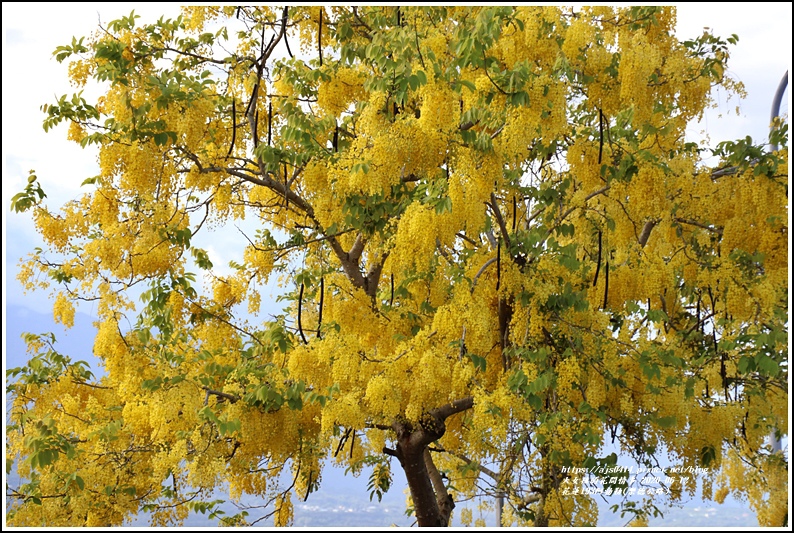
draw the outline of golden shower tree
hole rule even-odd
[[[661,502],[697,489],[718,502],[731,492],[747,498],[764,525],[781,525],[787,513],[787,460],[763,443],[769,433],[787,434],[787,129],[780,124],[772,132],[782,150],[768,154],[747,139],[717,146],[718,169],[702,163],[709,151],[685,139],[685,127],[710,104],[712,87],[742,92],[725,73],[729,43],[707,32],[687,42],[675,39],[675,8],[439,7],[187,7],[181,17],[140,26],[134,13],[55,51],[57,61],[69,60],[74,85],[101,84],[105,94],[91,104],[78,94],[44,106],[46,130],[66,121],[72,141],[99,147],[99,175],[85,179],[86,194],[51,210],[34,173],[11,209],[30,211],[47,245],[23,264],[22,284],[53,287],[55,320],[71,326],[77,301],[93,301],[98,315],[94,354],[102,361],[103,377],[58,352],[51,336],[28,335],[31,361],[7,374],[13,400],[7,432],[7,469],[14,465],[23,481],[6,489],[9,525],[110,526],[146,510],[155,524],[179,523],[192,511],[220,513],[211,492],[223,487],[231,500],[258,495],[278,526],[291,523],[293,498],[306,499],[321,483],[323,466],[335,462],[369,475],[372,495],[381,496],[396,475],[407,477],[412,511],[420,526],[448,525],[456,502],[476,494],[493,496],[501,525],[595,525],[598,513],[593,496],[571,488],[576,474],[619,494],[635,485],[608,446],[649,469],[664,453],[690,477],[668,470],[644,502],[625,504],[640,522]],[[207,231],[245,236],[243,260],[221,276],[199,244]],[[281,315],[260,311],[263,286],[277,278],[285,301]],[[226,525],[253,523],[253,516],[221,516]],[[130,294],[144,287],[138,308]]]

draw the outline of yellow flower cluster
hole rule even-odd
[[[393,382],[383,375],[377,375],[368,381],[365,398],[370,412],[377,413],[382,413],[383,418],[390,419],[400,414],[401,410],[402,400],[400,390],[393,387]]]
[[[298,17],[299,22],[297,23],[299,39],[301,51],[306,52],[314,51],[316,53],[318,41],[317,35],[321,15],[324,24],[329,23],[329,16],[326,10],[325,6],[302,6],[294,8],[293,16]],[[323,46],[330,43],[329,31],[323,31]]]
[[[575,405],[582,401],[582,393],[579,387],[582,380],[581,374],[582,370],[576,356],[572,355],[562,361],[558,364],[556,369],[558,386],[557,391],[560,398]]]
[[[69,77],[75,87],[83,87],[86,83],[91,75],[93,75],[94,69],[90,62],[83,60],[77,60],[71,62],[69,65]]]
[[[392,270],[398,272],[402,270],[427,270],[429,262],[434,255],[434,251],[436,247],[436,234],[434,230],[436,217],[432,209],[418,202],[414,202],[407,207],[400,220],[394,246]]]
[[[67,328],[71,328],[74,324],[75,309],[73,303],[66,297],[64,293],[59,293],[55,301],[53,308],[54,319],[56,323],[61,323]]]
[[[465,24],[481,29],[492,8],[452,8],[435,24],[433,10],[401,13],[410,24],[381,35],[375,29],[392,11],[362,8],[352,39],[366,46],[363,30],[395,47],[405,35],[420,54],[408,68],[429,78],[395,107],[394,91],[366,92],[365,80],[384,74],[376,62],[344,66],[330,49],[322,62],[293,66],[312,95],[300,94],[287,76],[260,86],[260,133],[272,103],[273,146],[291,160],[286,171],[279,162],[273,180],[295,175],[289,189],[304,201],[286,203],[282,193],[214,170],[244,160],[226,158],[235,131],[233,158],[251,158],[252,139],[240,113],[259,76],[241,61],[187,105],[148,106],[162,96],[147,81],[160,67],[136,62],[128,84],[114,83],[98,106],[128,138],[100,144],[100,175],[91,193],[55,212],[36,208],[34,218],[48,248],[65,255],[61,271],[96,298],[100,319],[94,348],[108,374],[95,389],[64,378],[29,387],[13,407],[14,420],[51,417],[61,434],[78,436],[82,456],[64,461],[41,477],[41,490],[57,494],[62,472],[84,471],[87,490],[71,494],[69,507],[54,501],[20,508],[15,524],[119,524],[139,503],[119,493],[110,505],[101,506],[105,480],[113,478],[143,494],[157,495],[169,473],[177,485],[211,488],[228,481],[231,497],[275,495],[274,481],[290,466],[301,498],[344,432],[353,436],[336,460],[347,465],[382,451],[391,433],[377,429],[401,419],[420,421],[430,410],[457,398],[474,397],[474,407],[447,420],[441,446],[505,471],[505,480],[529,472],[543,483],[558,452],[577,464],[598,451],[581,436],[604,437],[603,413],[624,426],[625,446],[665,446],[686,465],[695,465],[705,449],[713,446],[720,476],[704,480],[703,493],[720,501],[731,491],[750,500],[763,524],[778,525],[784,516],[785,468],[757,453],[772,426],[788,431],[787,395],[767,391],[761,401],[726,396],[723,376],[736,376],[743,348],[719,350],[724,359],[694,363],[699,353],[682,332],[710,331],[726,342],[763,332],[766,321],[784,301],[788,278],[785,176],[699,174],[697,154],[679,153],[687,121],[702,112],[712,80],[697,76],[703,64],[673,38],[674,9],[661,8],[646,29],[632,29],[630,8],[593,7],[573,16],[557,7],[521,7],[513,13],[522,24],[506,23],[485,55],[499,69],[527,68],[526,104],[515,107],[481,68],[457,66],[452,48]],[[299,308],[306,344],[297,332],[298,302],[286,306],[287,353],[266,332],[257,344],[237,329],[250,327],[232,316],[233,307],[247,298],[250,313],[260,312],[260,288],[276,269],[292,287],[295,253],[282,256],[267,243],[247,246],[237,274],[216,278],[194,304],[175,291],[167,301],[175,334],[144,340],[121,330],[132,304],[118,286],[183,274],[188,256],[173,232],[196,228],[195,207],[205,200],[211,228],[253,212],[263,226],[304,230],[315,241],[299,250],[301,269],[324,276],[323,328],[319,335],[319,293],[308,284]],[[358,197],[363,204],[399,185],[414,201],[367,239],[350,229],[343,203]],[[591,499],[550,492],[543,509],[553,525],[596,524],[598,510]],[[304,407],[265,410],[197,388],[211,375],[217,391],[241,399],[265,384],[280,394],[302,382]],[[343,7],[290,7],[291,31],[299,32],[306,49],[316,50],[319,25],[354,15]],[[486,227],[501,235],[489,203],[494,195],[517,247],[537,236],[545,241],[516,264],[502,237],[499,264]],[[312,132],[320,146],[305,150],[282,137],[288,105],[318,126]],[[201,32],[221,16],[234,17],[235,7],[184,9],[188,32]],[[434,453],[461,498],[478,490],[474,475],[458,475],[459,458]],[[150,121],[176,133],[176,146],[135,136]],[[75,310],[69,295],[60,292],[52,305],[56,321],[71,326]],[[352,258],[361,272],[381,272],[374,298],[350,272]],[[637,412],[669,421],[640,435],[630,431]],[[78,61],[70,65],[70,77],[80,86],[96,72],[96,63]],[[259,34],[240,37],[236,57],[259,57]],[[120,34],[125,57],[151,34],[140,29]],[[290,524],[293,506],[288,492],[276,501],[275,523]],[[586,307],[551,309],[563,292],[587,295]],[[433,197],[417,197],[424,187],[450,196],[452,211],[436,210]],[[177,523],[188,511],[181,505],[153,515],[157,524]],[[28,289],[44,269],[41,255],[21,268]],[[568,150],[563,159],[542,161],[535,151],[540,143]],[[606,181],[620,158],[633,158],[632,176]],[[536,191],[557,192],[568,189],[537,217]],[[278,25],[281,10],[246,8],[265,23]],[[532,456],[513,465],[514,444],[526,436]],[[10,454],[25,455],[27,434],[9,438]],[[207,406],[222,423],[241,422],[232,432],[197,414]],[[464,142],[470,133],[491,137],[492,150]],[[481,118],[460,134],[461,113],[474,110]],[[130,458],[129,472],[92,456]],[[501,337],[500,313],[512,306],[507,339]],[[576,259],[566,265],[556,249],[570,244]],[[345,256],[357,241],[366,243],[361,257]],[[78,142],[86,132],[73,122],[68,137]],[[322,46],[334,47],[331,27],[324,26]],[[666,323],[648,319],[645,312],[665,310]],[[646,242],[638,242],[646,221],[655,223]],[[330,247],[324,227],[342,230]],[[536,387],[539,377],[557,374],[547,388]],[[254,358],[242,358],[245,342],[253,342]],[[237,118],[229,118],[229,95],[235,96]],[[508,509],[502,517],[505,524],[522,520]],[[665,362],[670,354],[698,368]],[[694,305],[707,322],[693,326]],[[327,150],[339,123],[337,151]],[[514,383],[524,376],[533,396]],[[674,489],[694,491],[694,479]],[[245,170],[257,173],[258,162],[248,161]],[[585,399],[597,412],[578,409]]]
[[[365,93],[363,86],[365,79],[363,73],[356,69],[352,68],[338,68],[333,74],[331,80],[320,84],[317,95],[318,101],[318,106],[328,114],[334,116],[340,116],[343,112],[347,111],[350,106],[364,99]]]
[[[231,307],[243,299],[245,295],[245,291],[246,287],[242,284],[238,278],[228,278],[219,277],[214,280],[213,285],[213,297],[216,302],[223,307]]]
[[[186,28],[190,31],[202,31],[204,28],[206,23],[217,17],[220,13],[220,8],[215,6],[184,6],[181,8],[185,23]]]
[[[291,492],[287,492],[284,494],[279,496],[276,500],[275,506],[276,512],[274,516],[274,527],[284,527],[289,525],[293,518],[293,508],[291,500]]]

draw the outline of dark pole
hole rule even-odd
[[[788,71],[786,71],[777,88],[773,101],[771,112],[770,123],[779,116],[783,96],[787,88],[788,82]],[[774,144],[770,144],[770,151],[776,151],[778,146]]]
[[[779,116],[783,96],[787,88],[788,82],[788,71],[786,71],[779,84],[774,97],[771,111],[770,124]],[[770,434],[770,440],[771,448],[773,453],[780,452],[782,449],[782,444],[781,439],[777,437],[776,432],[772,431]],[[769,143],[769,148],[772,152],[777,151],[778,148],[776,144]]]

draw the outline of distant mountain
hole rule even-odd
[[[358,477],[344,474],[344,469],[331,466],[324,468],[322,486],[305,501],[293,500],[296,527],[410,527],[414,522],[414,516],[406,516],[406,484],[403,473],[395,463],[392,488],[383,497],[383,501],[370,501],[366,486],[368,472],[364,472]],[[75,314],[75,326],[68,330],[54,323],[51,315],[34,311],[23,306],[11,305],[6,308],[5,369],[24,365],[29,356],[21,336],[23,332],[37,333],[54,332],[57,341],[56,350],[75,359],[87,361],[97,375],[98,359],[93,356],[92,349],[96,330],[93,325],[94,318],[82,313]],[[652,518],[648,525],[667,527],[757,527],[757,519],[746,503],[728,499],[723,506],[693,498],[680,506],[666,509],[660,505],[665,517]],[[616,500],[597,498],[600,514],[598,527],[619,527],[625,525],[630,516],[622,517],[608,509]],[[216,526],[205,515],[192,513],[184,525],[189,527]],[[480,516],[475,503],[458,504],[452,525],[459,526],[459,508],[471,506],[475,517]],[[129,526],[148,526],[148,519],[143,514],[136,517]],[[495,526],[494,513],[482,515],[488,526]],[[222,508],[229,514],[235,514],[239,510],[228,502]],[[246,505],[257,505],[262,503],[251,497],[244,497],[242,503]],[[19,482],[13,471],[8,482]],[[273,522],[265,520],[258,525],[269,525]],[[254,519],[258,516],[252,511],[250,518]]]
[[[406,484],[401,470],[395,465],[393,487],[383,497],[383,501],[370,501],[366,487],[367,471],[357,478],[344,475],[344,469],[329,466],[324,470],[322,486],[318,491],[309,495],[305,502],[293,498],[294,514],[294,527],[381,528],[396,526],[403,528],[412,526],[415,520],[413,516],[406,516]],[[697,496],[672,507],[665,507],[660,501],[658,505],[664,516],[649,519],[649,525],[653,527],[673,527],[680,528],[703,527],[757,527],[758,523],[754,514],[745,503],[728,498],[723,505],[703,501]],[[599,509],[598,527],[623,527],[631,518],[630,514],[623,517],[611,511],[610,506],[619,502],[616,498],[596,498]],[[476,501],[457,504],[454,514],[452,526],[460,527],[460,510],[467,507],[471,508],[475,518],[482,517],[488,527],[495,527],[495,514],[491,512],[479,514]],[[196,527],[217,525],[202,515],[192,514],[186,522],[185,526]],[[250,506],[261,504],[255,497],[244,497],[241,503]],[[221,507],[230,515],[239,511],[233,504],[227,503]],[[143,526],[148,525],[144,517],[140,516],[133,524]],[[263,513],[253,509],[248,518],[254,520]],[[257,525],[272,525],[272,519],[265,519]]]
[[[52,315],[38,312],[26,307],[17,305],[8,305],[5,310],[6,324],[6,335],[4,339],[4,369],[22,366],[27,362],[30,356],[27,352],[25,343],[21,336],[24,332],[38,334],[52,332],[56,338],[56,350],[74,360],[83,360],[89,363],[94,371],[97,367],[98,359],[93,356],[93,342],[97,332],[93,324],[96,319],[84,313],[76,313],[73,327],[67,330],[60,324],[55,323]]]

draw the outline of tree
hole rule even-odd
[[[258,494],[277,525],[290,523],[293,496],[304,499],[319,486],[323,464],[336,460],[354,473],[369,470],[372,497],[387,491],[397,465],[407,479],[418,525],[448,525],[455,502],[475,494],[493,495],[501,524],[594,525],[598,516],[592,495],[571,487],[583,472],[611,493],[637,486],[607,444],[651,470],[665,453],[678,465],[654,485],[665,492],[622,507],[642,523],[658,502],[701,487],[704,496],[721,502],[729,492],[748,498],[763,525],[781,525],[787,516],[787,460],[763,444],[770,431],[787,435],[787,185],[787,125],[776,122],[772,139],[784,148],[770,155],[748,138],[708,150],[685,140],[685,127],[710,104],[713,86],[741,93],[741,86],[725,74],[730,43],[708,32],[683,43],[674,38],[675,10],[669,7],[587,8],[578,12],[552,7],[187,7],[179,18],[138,26],[134,13],[54,51],[58,62],[71,57],[70,76],[76,86],[103,82],[107,91],[92,105],[79,93],[43,107],[45,130],[68,121],[70,138],[82,145],[98,144],[100,174],[85,180],[86,194],[52,211],[34,172],[11,208],[31,211],[47,245],[24,263],[21,278],[27,287],[56,285],[55,319],[70,326],[77,301],[95,301],[98,318],[94,349],[106,374],[96,379],[86,364],[58,353],[51,336],[29,335],[30,362],[8,372],[14,398],[7,433],[8,455],[24,481],[9,490],[9,525],[117,525],[141,510],[151,512],[153,524],[179,523],[191,510],[219,514],[211,490],[228,483],[230,498]],[[197,242],[208,229],[245,234],[244,261],[223,277]],[[277,276],[283,291],[283,314],[260,313],[262,287]],[[252,522],[244,512],[220,519],[228,525]],[[196,284],[196,268],[211,282],[206,292]],[[712,152],[722,159],[717,169],[702,162]],[[144,287],[140,309],[131,298],[135,288]]]

